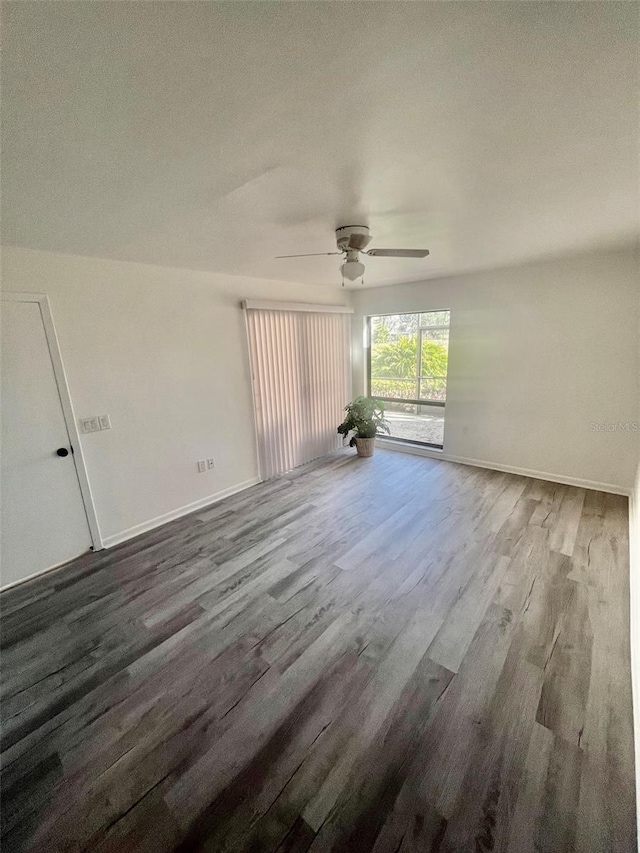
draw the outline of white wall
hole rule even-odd
[[[636,775],[636,792],[639,838],[640,843],[640,454],[639,452],[636,474],[636,481],[630,503],[630,607],[631,611],[630,628],[631,656],[632,689],[634,717],[635,747]]]
[[[605,252],[487,272],[354,292],[354,390],[363,390],[362,328],[364,315],[451,308],[449,379],[445,423],[444,452],[449,455],[585,481],[628,492],[633,485],[638,433],[630,431],[593,431],[591,424],[638,421],[638,259],[633,249]]]
[[[253,413],[244,317],[238,303],[243,297],[303,302],[348,304],[348,294],[340,289],[236,277],[6,247],[2,257],[2,286],[3,290],[45,293],[49,296],[77,417],[109,413],[113,429],[81,437],[102,535],[108,539],[192,503],[255,480],[257,476]],[[215,471],[198,474],[195,460],[212,456],[216,459]]]
[[[636,791],[639,846],[640,846],[640,441],[638,442],[635,483],[630,500],[630,628],[632,687],[634,718],[636,777]],[[637,335],[638,347],[638,363],[640,366],[640,312],[639,310]],[[640,372],[639,370],[637,403],[638,419],[640,422]],[[637,298],[640,304],[640,292]]]
[[[252,406],[244,321],[238,302],[242,297],[347,304],[350,295],[341,289],[315,287],[12,248],[3,249],[2,289],[49,294],[77,416],[110,413],[114,429],[82,438],[103,536],[110,537],[191,503],[252,480],[257,476]],[[629,490],[633,484],[638,434],[619,432],[591,432],[590,423],[638,419],[638,280],[635,254],[621,251],[415,284],[352,291],[355,308],[355,394],[362,388],[362,317],[366,314],[451,307],[452,323],[445,445],[447,454],[602,483]],[[197,474],[195,460],[214,455],[217,467],[213,473]]]

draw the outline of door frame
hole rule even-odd
[[[102,550],[104,547],[96,512],[75,415],[49,300],[46,294],[3,291],[0,295],[0,300],[10,302],[36,303],[39,308],[51,361],[64,420],[72,449],[72,455],[92,544],[91,549],[95,551]]]

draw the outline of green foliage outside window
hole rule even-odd
[[[442,335],[442,341],[423,338],[420,371],[421,376],[418,378],[418,334],[401,334],[392,336],[385,324],[378,324],[373,330],[371,362],[371,393],[383,397],[394,397],[400,399],[421,399],[442,400],[446,399],[446,380],[448,361],[447,332]]]

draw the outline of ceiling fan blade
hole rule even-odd
[[[364,253],[370,256],[389,257],[424,258],[429,255],[429,249],[391,249],[373,248]]]
[[[341,252],[327,252],[323,253],[299,254],[280,256],[274,256],[278,259],[282,259],[304,257],[324,256],[335,255],[339,255],[344,254]]]

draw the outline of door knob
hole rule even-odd
[[[67,448],[63,447],[59,448],[58,448],[56,452],[58,456],[63,457],[69,456],[69,452]]]

